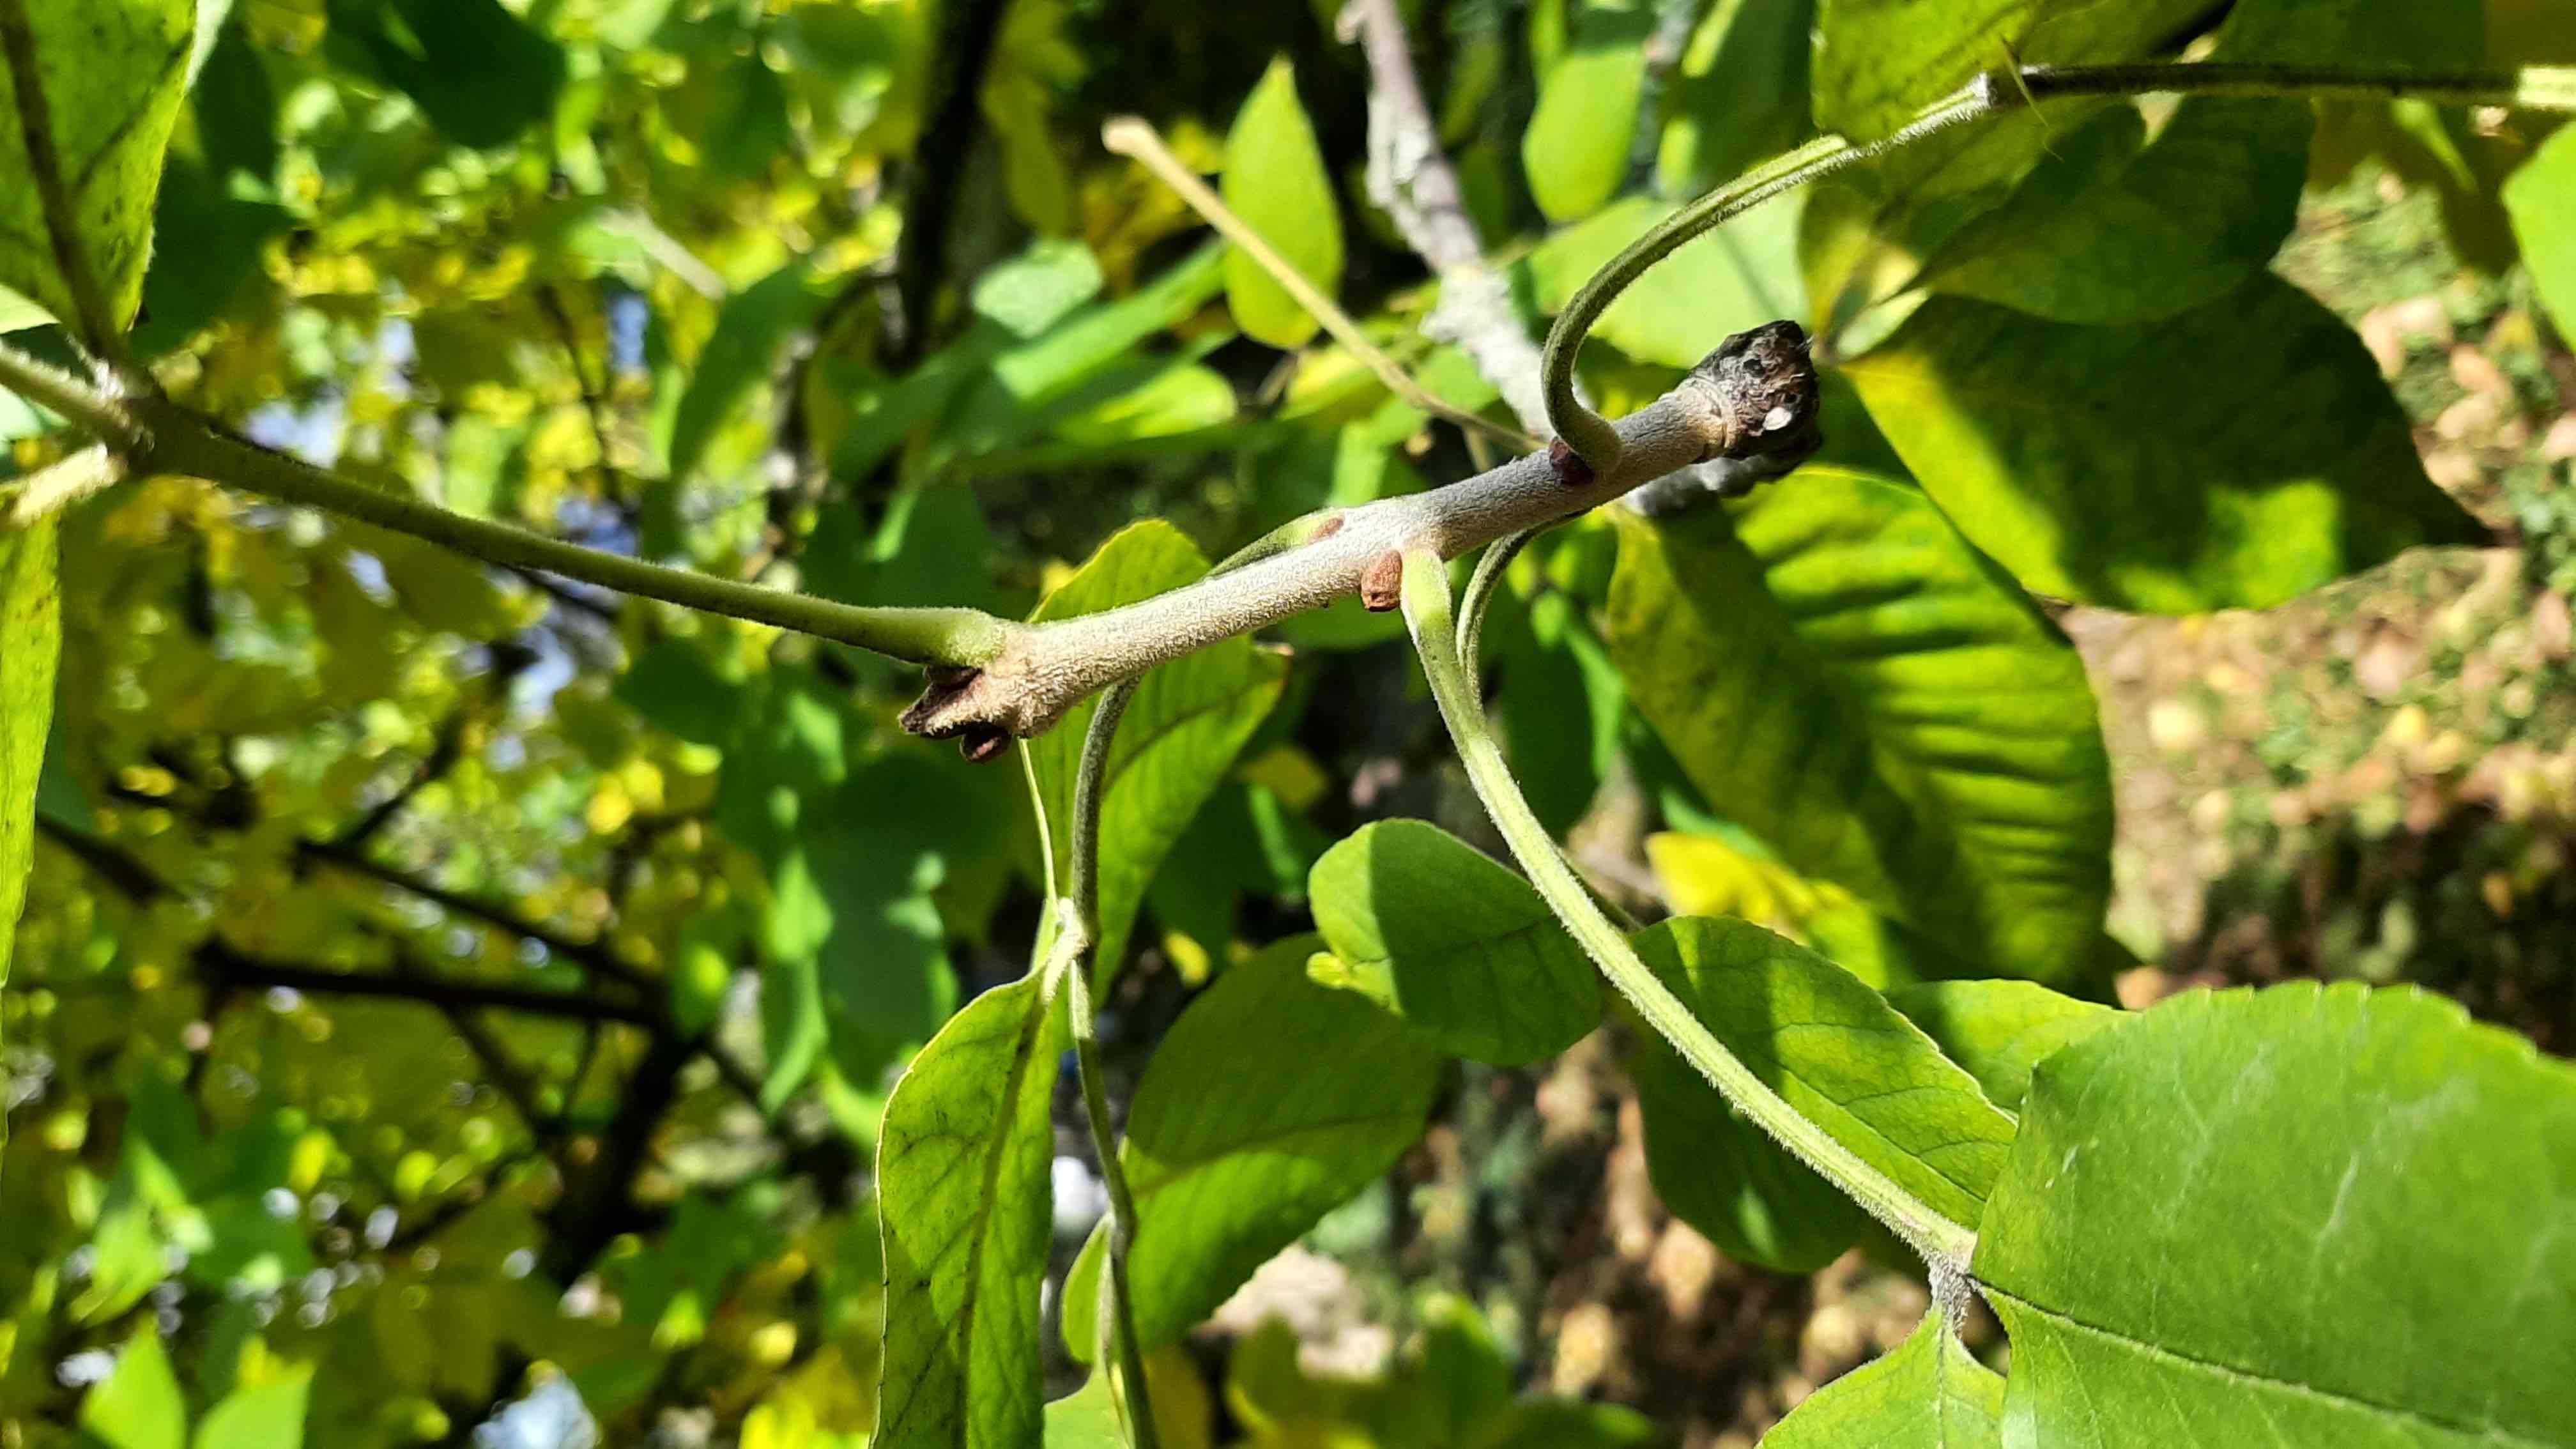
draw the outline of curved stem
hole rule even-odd
[[[179,472],[294,504],[313,507],[425,540],[498,566],[539,570],[631,594],[833,640],[916,663],[972,667],[996,657],[1014,626],[980,611],[955,608],[866,608],[727,580],[552,539],[516,527],[457,514],[413,498],[377,489],[237,438],[172,403],[150,399],[140,413],[148,439],[133,452],[136,471]]]
[[[1684,207],[1645,234],[1586,282],[1555,321],[1544,349],[1544,393],[1551,427],[1597,471],[1605,472],[1615,463],[1621,446],[1609,423],[1580,402],[1574,391],[1575,361],[1582,342],[1608,306],[1649,268],[1684,244],[1750,208],[1795,187],[1906,147],[1954,127],[2030,108],[2041,100],[2073,96],[2165,93],[2314,98],[2414,98],[2443,103],[2576,112],[2576,66],[2445,72],[2286,64],[2209,62],[2090,66],[2027,66],[1990,71],[1928,108],[1896,133],[1866,144],[1828,135],[1762,165]]]
[[[1457,655],[1472,672],[1481,657],[1481,636],[1485,612],[1510,563],[1544,530],[1545,525],[1513,533],[1491,544],[1479,558],[1462,598],[1455,634]]]
[[[1617,928],[1603,915],[1520,794],[1490,729],[1471,677],[1455,651],[1451,601],[1444,567],[1435,553],[1414,550],[1405,557],[1402,603],[1436,701],[1476,791],[1522,868],[1572,936],[1645,1020],[1716,1087],[1734,1107],[1905,1240],[1938,1272],[1964,1272],[1976,1244],[1973,1232],[1933,1210],[1808,1120],[1733,1055],[1646,966]]]
[[[1241,249],[1313,317],[1329,335],[1355,355],[1392,392],[1413,407],[1450,422],[1472,435],[1480,433],[1521,451],[1536,447],[1539,440],[1441,400],[1415,381],[1365,335],[1355,321],[1236,214],[1168,148],[1151,125],[1136,117],[1115,117],[1103,126],[1102,139],[1108,150],[1138,160],[1185,200],[1208,224]]]

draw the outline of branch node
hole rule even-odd
[[[1586,489],[1596,481],[1597,475],[1593,467],[1560,436],[1549,443],[1548,459],[1557,483],[1571,489]]]

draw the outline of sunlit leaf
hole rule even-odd
[[[304,1364],[257,1386],[239,1389],[213,1404],[198,1427],[191,1449],[299,1449],[304,1440],[304,1422],[313,1368]]]
[[[1646,69],[1646,41],[1654,26],[1654,8],[1640,0],[1583,0],[1569,51],[1543,68],[1538,100],[1522,139],[1522,160],[1532,197],[1550,220],[1572,221],[1593,213],[1615,196],[1628,173],[1634,147]]]
[[[1219,784],[1228,765],[1277,700],[1285,678],[1284,660],[1237,637],[1150,671],[1124,718],[1109,759],[1100,827],[1098,971],[1105,978],[1117,968],[1144,891],[1171,846]],[[1204,574],[1208,562],[1187,537],[1167,523],[1156,521],[1131,526],[1110,539],[1070,580],[1050,594],[1032,617],[1041,621],[1094,613],[1167,591]],[[1087,700],[1047,734],[1029,742],[1060,883],[1069,878],[1073,788],[1084,736],[1098,703]]]
[[[1787,1275],[1814,1272],[1847,1250],[1868,1224],[1863,1210],[1732,1108],[1708,1082],[1659,1039],[1642,1033],[1626,1063],[1640,1110],[1649,1176],[1662,1203],[1729,1257]]]
[[[1387,820],[1366,826],[1328,851],[1315,865],[1309,887],[1316,922],[1334,956],[1319,964],[1317,977],[1370,998],[1457,1054],[1501,1065],[1523,1065],[1556,1054],[1593,1028],[1600,1015],[1600,987],[1593,967],[1536,893],[1517,873],[1425,821]]]
[[[2108,892],[2109,778],[2089,686],[2076,651],[1915,489],[1838,469],[1807,467],[1794,487],[1765,491],[1729,519],[1710,512],[1659,527],[1625,516],[1607,634],[1637,705],[1705,798],[1804,873],[1840,884],[1984,969],[2046,980],[2074,977],[2088,966]]]
[[[2576,127],[2562,127],[2507,183],[2502,194],[2533,278],[2562,331],[2576,333]]]
[[[1307,979],[1305,962],[1320,942],[1309,936],[1287,939],[1219,975],[1158,1044],[1129,1112],[1122,1156],[1139,1215],[1130,1271],[1138,1338],[1149,1349],[1175,1340],[1233,1292],[1261,1264],[1392,1164],[1422,1131],[1443,1058],[1401,1021],[1353,993],[1328,989]],[[1063,1324],[1066,1346],[1080,1359],[1095,1358],[1102,1237],[1096,1232],[1066,1280]]]
[[[1343,261],[1343,241],[1336,194],[1297,92],[1294,68],[1283,56],[1273,62],[1243,106],[1228,137],[1221,193],[1226,204],[1327,297],[1338,289]],[[1276,347],[1294,348],[1312,337],[1319,323],[1248,255],[1229,248],[1224,262],[1226,293],[1238,324],[1247,335]]]
[[[167,143],[182,99],[194,25],[194,0],[19,0],[0,13],[0,44],[7,64],[0,68],[0,283],[34,301],[92,342],[107,343],[130,322],[139,303],[151,241],[152,208]]]
[[[21,530],[6,523],[6,502],[0,500],[0,981],[5,981],[31,866],[35,804],[54,704],[54,689],[61,634],[59,585],[56,574],[58,525],[53,517]]]
[[[2411,545],[2474,542],[2483,531],[2424,475],[2405,416],[2356,337],[2319,303],[2268,273],[2215,302],[2140,328],[2092,328],[2042,322],[1985,303],[1935,298],[1885,345],[1846,366],[1880,426],[1934,499],[1967,536],[2034,590],[2115,607],[2173,614],[2270,605],[2388,559]]]
[[[2304,984],[2260,992],[2189,993],[2049,1058],[2037,1068],[2010,1160],[1990,1200],[1972,1268],[2013,1340],[2004,1420],[2007,1442],[2071,1447],[2195,1443],[2545,1444],[2576,1440],[2576,1406],[2561,1371],[2576,1352],[2576,1071],[2418,991]]]
[[[2005,1380],[1971,1357],[1936,1309],[1897,1350],[1830,1383],[1801,1405],[1760,1441],[1770,1449],[1841,1449],[1864,1444],[1879,1449],[1999,1449]]]
[[[1942,1047],[1944,1054],[1974,1075],[1990,1101],[2009,1112],[2020,1111],[2034,1067],[2055,1052],[2125,1020],[2116,1009],[2063,996],[2033,983],[2003,980],[1929,982],[1890,990],[1888,1000]]]
[[[1063,1040],[1062,1011],[1035,977],[984,994],[959,1013],[913,1061],[887,1106],[877,1164],[887,1293],[877,1446],[884,1449],[1020,1449],[1041,1439],[1039,1293],[1047,1261],[1052,1143],[1049,1109]]]
[[[180,1386],[156,1326],[146,1325],[118,1356],[114,1370],[82,1399],[80,1411],[80,1427],[112,1449],[186,1449],[186,1414]]]
[[[1790,150],[1814,131],[1807,80],[1815,0],[1721,0],[1707,7],[1661,100],[1664,126],[1657,155],[1658,188],[1669,197],[1690,197],[1717,187],[1761,161]]]
[[[1623,292],[1597,323],[1592,333],[1632,358],[1684,369],[1696,365],[1727,335],[1776,320],[1801,318],[1807,309],[1795,255],[1802,205],[1794,197],[1760,209],[1685,245]],[[1632,197],[1552,235],[1533,250],[1527,260],[1535,299],[1543,312],[1559,312],[1590,276],[1674,209],[1648,197]]]

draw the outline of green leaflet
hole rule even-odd
[[[2057,1449],[2180,1444],[2534,1445],[2576,1442],[2576,1404],[2565,1375],[2576,1345],[2576,1070],[2420,991],[2302,984],[2258,992],[2188,993],[2054,1056],[2037,1068],[2011,1159],[1990,1200],[1973,1268],[2013,1339],[2005,1441]]]
[[[181,1389],[156,1325],[145,1324],[119,1354],[113,1371],[82,1399],[79,1426],[111,1449],[186,1449],[186,1411]]]
[[[1843,469],[1811,466],[1728,517],[1709,510],[1660,528],[1618,511],[1622,550],[1608,610],[1608,641],[1639,709],[1713,808],[1756,833],[1800,872],[1835,882],[1908,923],[1956,956],[1996,972],[2054,981],[2080,976],[2089,961],[2107,896],[2111,806],[2107,765],[2088,684],[2073,648],[1915,489]]]
[[[1318,986],[1304,972],[1318,939],[1308,935],[1277,942],[1248,963],[1228,968],[1190,1005],[1156,1049],[1132,1102],[1122,1154],[1139,1217],[1130,1273],[1138,1337],[1147,1350],[1177,1339],[1233,1292],[1257,1267],[1391,1165],[1422,1131],[1442,1065],[1442,1056],[1398,1019],[1351,993]],[[1081,1360],[1095,1358],[1102,1235],[1096,1231],[1065,1283],[1063,1325],[1066,1346]]]
[[[2057,321],[2100,324],[2145,322],[2208,303],[2238,287],[2262,267],[2290,231],[2304,178],[2311,119],[2308,107],[2294,101],[2190,96],[2150,143],[2135,107],[2110,106],[2064,136],[2005,203],[1952,234],[1916,284],[1981,299]]]
[[[1804,203],[1796,195],[1757,210],[1683,246],[1627,290],[1605,312],[1591,333],[1634,359],[1681,368],[1694,367],[1724,336],[1778,319],[1804,316],[1806,301],[1797,266],[1796,243]],[[1538,307],[1550,315],[1560,311],[1593,274],[1675,209],[1669,205],[1642,196],[1628,198],[1546,238],[1525,261]]]
[[[878,1175],[886,1288],[886,1329],[875,1446],[879,1449],[1019,1449],[1040,1439],[1039,1291],[1046,1268],[1050,1225],[1051,1097],[1066,1036],[1062,1013],[1043,983],[1034,977],[986,993],[964,1008],[914,1059],[887,1105],[879,1148]]]
[[[51,516],[27,530],[12,531],[0,523],[0,981],[6,981],[12,945],[32,865],[34,806],[54,702],[54,681],[60,649],[60,608],[57,570],[58,524]],[[5,518],[6,502],[0,500],[0,518]]]
[[[683,481],[696,471],[718,431],[737,414],[756,386],[767,380],[780,350],[821,311],[826,299],[812,289],[808,268],[800,261],[787,264],[726,300],[677,407],[664,446],[672,478]]]
[[[1641,0],[1586,0],[1577,21],[1573,47],[1542,69],[1538,101],[1523,136],[1521,155],[1532,197],[1549,220],[1563,222],[1588,216],[1615,197],[1627,175],[1636,134],[1646,66],[1645,45],[1654,25],[1654,8]]]
[[[1732,1258],[1784,1274],[1812,1273],[1848,1249],[1868,1224],[1867,1213],[1740,1115],[1668,1045],[1648,1032],[1637,1032],[1637,1046],[1626,1064],[1641,1111],[1647,1167],[1658,1198],[1675,1214]]]
[[[1987,304],[1941,297],[1926,304],[1883,346],[1846,366],[1873,416],[1928,492],[1971,539],[2032,589],[2107,606],[2167,614],[2271,605],[2424,544],[2469,543],[2483,534],[2475,522],[2423,475],[2406,418],[2359,341],[2330,312],[2290,284],[2266,273],[2218,301],[2142,328],[2089,328],[2042,322]]]
[[[1635,935],[1636,952],[1714,1036],[1804,1116],[1928,1206],[1957,1223],[1973,1228],[2013,1136],[2013,1121],[1986,1101],[1973,1080],[1873,990],[1810,951],[1758,927],[1732,919],[1678,918]]]
[[[1317,924],[1333,954],[1317,961],[1317,980],[1356,991],[1425,1032],[1445,1050],[1497,1065],[1526,1065],[1562,1051],[1598,1024],[1601,990],[1593,967],[1537,894],[1516,872],[1425,821],[1389,820],[1370,824],[1327,851],[1310,872],[1309,893]]]
[[[1888,1002],[1931,1037],[1949,1058],[1974,1075],[1990,1101],[2007,1112],[2020,1111],[2034,1066],[2057,1051],[2122,1022],[2124,1014],[2110,1007],[2074,999],[2029,982],[2002,980],[1933,981],[1889,990]]]
[[[112,342],[135,316],[149,255],[153,206],[165,150],[183,96],[194,25],[194,0],[0,0],[0,190],[0,285],[26,295],[94,345]]]
[[[2526,262],[2544,301],[2563,333],[2576,334],[2576,127],[2562,127],[2505,184],[2502,195]]]
[[[199,1424],[192,1449],[300,1449],[304,1439],[303,1428],[314,1368],[308,1364],[256,1386],[236,1390],[210,1408]]]
[[[1150,671],[1130,706],[1110,756],[1100,825],[1097,975],[1105,981],[1117,968],[1146,886],[1183,830],[1223,779],[1236,754],[1277,701],[1285,682],[1285,660],[1236,637]],[[1209,567],[1203,554],[1171,523],[1155,520],[1131,526],[1110,539],[1072,578],[1048,596],[1031,618],[1039,622],[1093,613],[1159,594],[1197,578]],[[1086,700],[1050,732],[1029,742],[1060,886],[1069,873],[1068,847],[1074,777],[1096,700]]]
[[[564,48],[495,0],[327,0],[333,54],[340,62],[410,95],[433,125],[459,144],[474,147],[499,147],[550,114],[569,70]]]
[[[1802,1404],[1761,1440],[1766,1449],[1843,1449],[1864,1444],[1872,1449],[1998,1449],[2005,1380],[1978,1362],[1950,1332],[1936,1308],[1900,1348],[1832,1382]]]
[[[1289,263],[1328,297],[1338,289],[1345,254],[1336,194],[1309,121],[1298,99],[1293,67],[1283,55],[1273,61],[1239,112],[1228,138],[1221,190],[1223,201]],[[1278,348],[1297,348],[1314,335],[1319,323],[1247,254],[1230,247],[1224,261],[1225,289],[1236,321],[1247,335]]]

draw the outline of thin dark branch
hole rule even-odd
[[[614,956],[602,940],[578,940],[522,916],[504,906],[452,890],[372,860],[360,852],[342,849],[332,843],[307,841],[298,845],[299,856],[308,861],[326,864],[418,896],[448,910],[541,945],[554,957],[644,993],[658,989],[655,983],[632,966]]]
[[[645,1056],[628,1079],[622,1101],[600,1137],[598,1152],[580,1171],[570,1177],[559,1200],[544,1214],[549,1233],[539,1267],[552,1282],[569,1284],[620,1234],[637,1228],[641,1221],[634,1198],[634,1181],[649,1152],[654,1135],[678,1096],[679,1074],[698,1049],[697,1044],[667,1032],[657,1033]]]
[[[34,820],[38,831],[106,881],[135,904],[149,904],[174,893],[172,888],[138,858],[103,840],[39,813]]]
[[[462,758],[467,711],[461,708],[450,713],[439,725],[432,747],[413,774],[398,790],[341,831],[330,843],[332,850],[355,853],[406,809],[421,790],[447,775]]]
[[[630,495],[624,476],[613,463],[611,449],[612,419],[607,387],[609,369],[604,358],[597,382],[585,363],[581,335],[555,284],[536,288],[536,300],[552,322],[565,349],[568,362],[583,401],[598,458],[596,471],[604,497],[619,507],[627,507]]]
[[[493,1009],[561,1019],[612,1021],[659,1028],[663,1018],[645,1007],[590,996],[450,978],[352,972],[273,961],[255,956],[212,937],[197,948],[195,956],[200,976],[211,986],[255,990],[286,988],[304,993],[415,1002],[438,1008]]]
[[[981,131],[980,95],[1008,0],[962,0],[949,8],[939,43],[931,100],[933,108],[909,168],[897,261],[898,325],[883,355],[889,368],[904,369],[927,352],[932,334],[932,311],[945,268],[946,246],[972,145]]]
[[[476,1058],[487,1077],[518,1114],[531,1134],[541,1139],[553,1135],[559,1123],[539,1109],[536,1087],[531,1073],[483,1023],[476,1009],[449,1000],[436,1003],[454,1032]],[[391,961],[394,973],[405,982],[438,985],[440,979],[399,941],[392,943]],[[599,1023],[594,1017],[585,1024],[595,1034]]]

